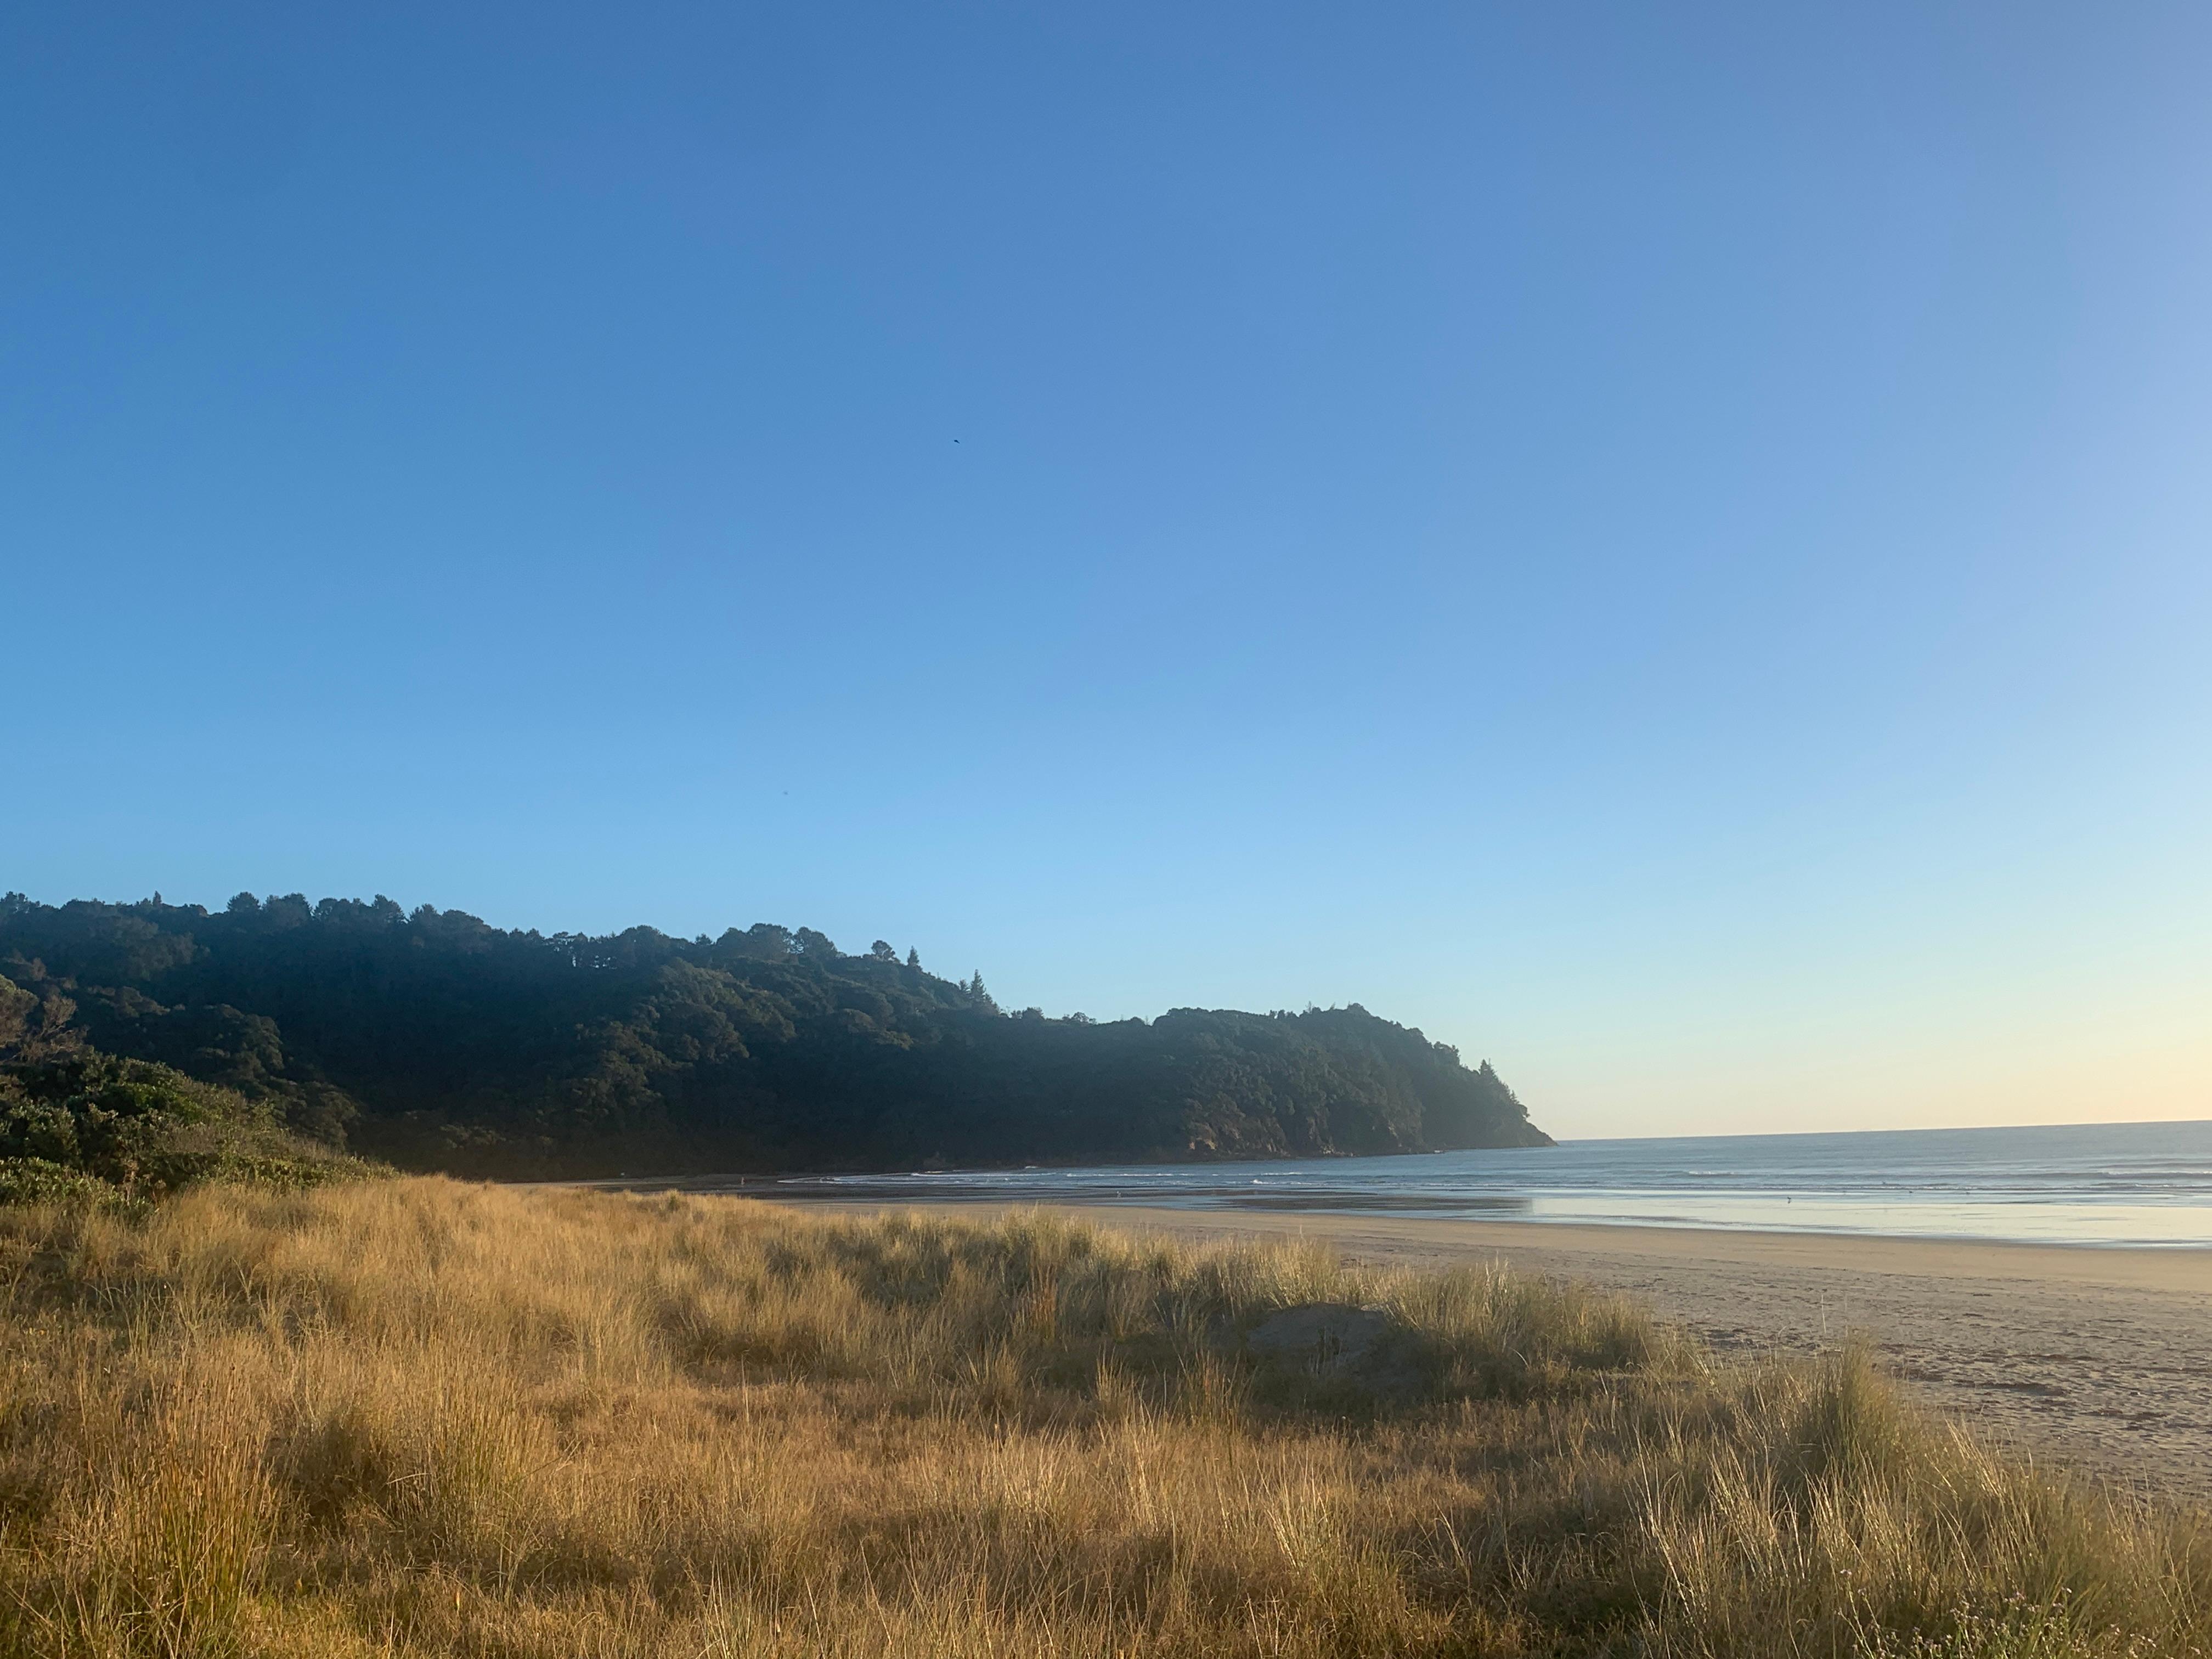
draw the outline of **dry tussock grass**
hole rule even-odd
[[[422,1179],[277,1196],[203,1190],[135,1218],[51,1208],[0,1212],[0,1653],[60,1656],[864,1656],[1840,1655],[2021,1656],[2191,1651],[2212,1628],[2212,1544],[2187,1516],[2038,1476],[1906,1410],[1859,1358],[1724,1371],[1622,1304],[1499,1271],[1422,1276],[1352,1272],[1316,1249],[1178,1247],[1031,1217],[995,1224],[801,1215],[737,1200],[496,1189]],[[1353,1302],[1391,1315],[1386,1393],[1254,1360],[1238,1338],[1273,1311],[1312,1302]]]

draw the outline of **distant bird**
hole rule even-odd
[[[952,441],[957,446],[962,441],[957,438]]]

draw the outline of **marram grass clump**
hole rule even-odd
[[[1495,1269],[1428,1275],[1354,1271],[1314,1248],[1188,1247],[1030,1216],[990,1223],[804,1214],[735,1200],[498,1189],[411,1179],[283,1194],[204,1188],[132,1214],[64,1205],[0,1211],[0,1653],[64,1656],[786,1656],[1939,1655],[1949,1659],[2185,1653],[2212,1645],[2212,1543],[2190,1516],[2039,1474],[1907,1408],[1859,1356],[1728,1370],[1618,1300]],[[1320,1347],[1269,1344],[1317,1310]]]

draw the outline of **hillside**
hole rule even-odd
[[[1547,1143],[1488,1064],[1470,1071],[1452,1048],[1353,1006],[1293,1014],[1176,1009],[1153,1019],[1104,1023],[1000,1012],[981,983],[939,978],[878,941],[868,955],[846,955],[818,932],[764,924],[684,941],[643,927],[606,937],[502,931],[463,913],[374,901],[238,896],[223,912],[160,902],[44,904],[13,893],[0,900],[0,972],[104,1052],[162,1065],[266,1105],[295,1131],[410,1167],[474,1175],[528,1176],[1316,1156]]]

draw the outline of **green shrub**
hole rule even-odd
[[[188,1077],[167,1066],[76,1047],[58,1055],[0,1065],[0,1203],[46,1202],[80,1198],[156,1198],[210,1181],[277,1190],[295,1190],[368,1174],[373,1166],[317,1146],[283,1128],[268,1106]]]
[[[94,1176],[42,1158],[0,1158],[0,1205],[42,1205],[112,1201],[121,1196],[120,1189]]]

